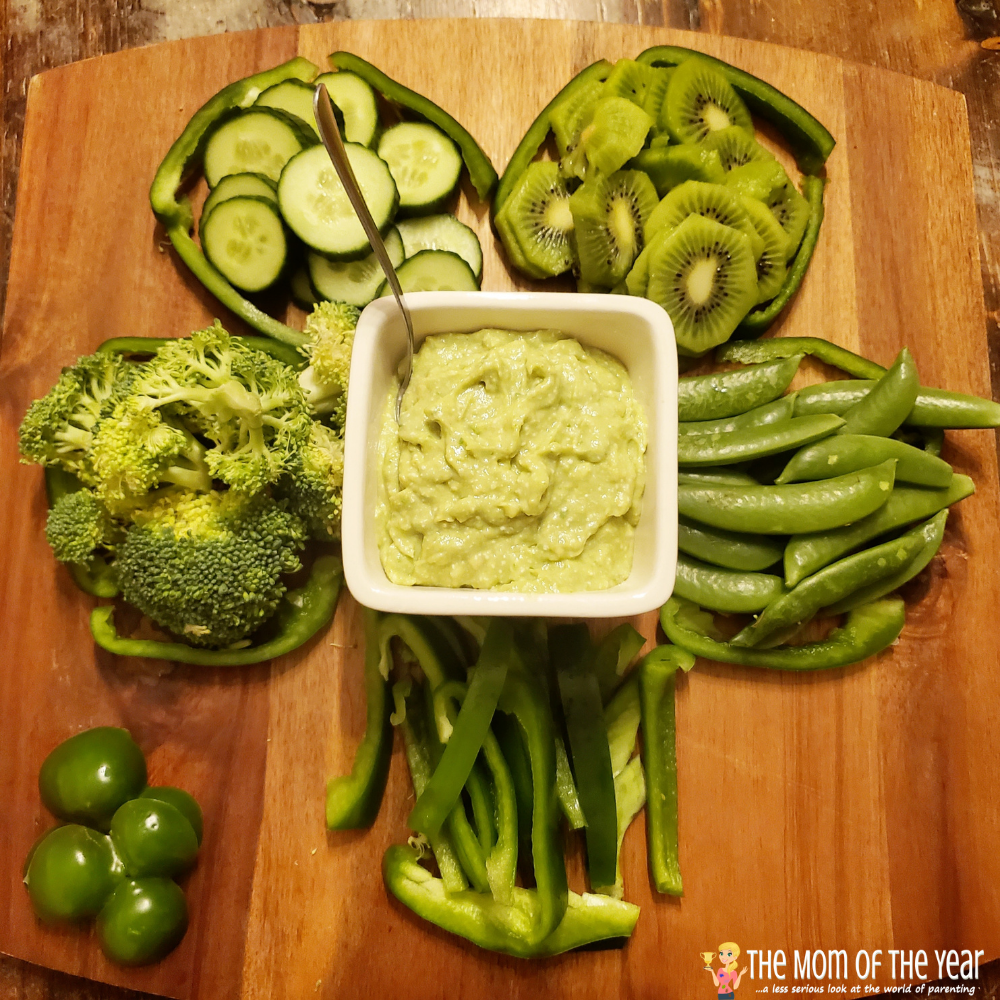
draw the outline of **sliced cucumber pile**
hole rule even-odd
[[[359,73],[343,70],[319,75],[312,84],[296,78],[281,80],[259,92],[250,107],[236,108],[216,122],[205,142],[203,166],[209,186],[198,229],[205,257],[220,275],[240,292],[260,293],[287,277],[292,299],[306,308],[320,300],[341,301],[362,307],[379,295],[385,278],[325,148],[319,144],[312,102],[316,84],[323,83],[329,92],[345,142],[348,159],[394,264],[406,289],[478,289],[482,273],[482,251],[476,232],[442,209],[457,190],[466,152],[451,136],[458,124],[438,108],[442,127],[427,120],[382,123],[374,89]],[[398,102],[414,114],[431,105],[411,102]]]
[[[770,323],[796,290],[810,259],[822,217],[822,180],[804,176],[805,198],[777,159],[757,140],[750,112],[741,96],[750,77],[740,74],[736,88],[725,65],[684,49],[670,49],[671,64],[660,50],[649,50],[656,58],[593,64],[562,90],[528,130],[500,181],[493,205],[493,223],[513,267],[536,280],[572,271],[580,290],[640,295],[656,301],[672,317],[679,352],[696,357],[730,338],[739,326],[755,336]],[[782,120],[819,124],[782,94]],[[560,160],[534,159],[548,132],[553,131]],[[781,132],[795,150],[799,148],[800,132],[790,126]],[[753,109],[774,121],[756,102]],[[774,90],[761,83],[760,95]]]

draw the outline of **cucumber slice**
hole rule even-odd
[[[277,182],[285,163],[306,146],[315,143],[315,136],[310,138],[308,127],[282,111],[270,108],[254,108],[231,118],[216,129],[207,142],[204,157],[204,173],[209,186],[214,188],[225,175],[251,172],[260,173]]]
[[[483,257],[480,242],[475,232],[452,215],[442,214],[401,220],[397,226],[406,258],[412,257],[421,251],[431,249],[452,251],[462,257],[472,269],[478,282],[482,276]]]
[[[287,164],[280,177],[278,188],[279,206],[287,224],[309,248],[335,260],[357,260],[371,252],[368,240],[324,146],[314,146],[295,155]],[[398,204],[398,192],[388,166],[371,150],[359,144],[345,143],[346,154],[365,201],[380,233],[384,233],[392,221]]]
[[[281,82],[263,91],[254,102],[255,106],[276,108],[294,116],[318,133],[313,110],[314,87],[304,81],[294,79]]]
[[[268,199],[252,196],[238,196],[219,203],[203,221],[201,228],[204,253],[211,264],[237,288],[247,292],[259,292],[269,287],[283,274],[288,252],[284,226],[276,205]]]
[[[440,208],[457,186],[462,166],[461,156],[455,143],[438,128],[424,122],[403,122],[385,131],[378,143],[378,154],[388,165],[399,191],[401,211],[408,214],[426,214]]]
[[[202,208],[201,219],[203,223],[217,204],[230,198],[240,196],[250,196],[263,197],[277,204],[277,185],[270,179],[261,174],[251,173],[230,174],[222,178],[206,199]]]
[[[290,289],[293,301],[303,309],[310,310],[319,300],[312,285],[308,268],[304,263],[294,271],[290,280]]]
[[[334,262],[314,252],[308,254],[309,276],[313,286],[320,297],[327,300],[344,302],[360,307],[366,305],[374,299],[385,277],[380,265],[373,253],[359,260],[348,262]],[[398,228],[392,227],[385,236],[384,243],[393,267],[398,269],[405,259],[404,246]]]
[[[441,250],[423,250],[405,261],[396,271],[403,292],[432,291],[479,291],[479,285],[471,268],[457,253]],[[377,298],[392,294],[387,281],[382,281]]]
[[[344,114],[344,133],[347,141],[369,146],[373,145],[379,126],[379,121],[377,104],[373,88],[359,76],[350,72],[343,71],[334,73],[326,73],[317,77],[312,86],[322,83],[326,86],[332,103]]]

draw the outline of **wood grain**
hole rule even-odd
[[[268,669],[219,675],[95,658],[84,623],[89,605],[51,561],[40,530],[44,514],[37,471],[15,465],[15,431],[24,406],[51,383],[59,367],[109,335],[187,331],[216,311],[160,248],[152,218],[137,209],[162,151],[196,106],[225,82],[300,52],[315,59],[341,46],[372,59],[459,116],[501,166],[536,112],[571,73],[598,57],[618,58],[659,42],[695,45],[754,71],[804,101],[841,139],[829,165],[828,217],[808,282],[780,330],[787,334],[821,333],[887,362],[904,341],[914,348],[924,381],[978,393],[989,387],[965,114],[961,97],[932,85],[771,46],[650,29],[563,23],[417,21],[398,24],[347,23],[178,43],[59,70],[36,79],[30,97],[0,376],[0,462],[15,497],[33,497],[0,511],[0,541],[14,570],[0,577],[4,662],[0,703],[17,743],[0,758],[0,793],[15,806],[0,836],[0,947],[15,955],[125,985],[176,996],[343,997],[395,993],[414,995],[606,996],[690,996],[708,987],[696,953],[731,939],[748,948],[972,947],[1000,953],[996,804],[988,790],[999,762],[987,734],[1000,683],[992,613],[997,601],[997,474],[991,435],[955,434],[949,457],[981,486],[951,523],[944,557],[914,586],[911,619],[900,645],[864,666],[817,677],[781,677],[704,664],[680,686],[678,716],[685,899],[653,899],[645,873],[643,830],[630,831],[623,860],[628,893],[644,910],[629,948],[526,964],[485,954],[425,926],[385,897],[377,867],[385,846],[404,837],[409,790],[398,751],[385,807],[371,832],[324,836],[320,808],[325,777],[344,768],[361,729],[357,610],[345,600],[331,633]],[[32,785],[44,750],[78,727],[114,720],[130,726],[151,757],[155,777],[189,786],[207,806],[206,850],[188,888],[195,922],[181,949],[155,969],[126,973],[99,960],[93,942],[36,928],[15,872],[43,817]],[[484,239],[486,288],[511,285],[481,210],[463,201],[458,211]],[[513,77],[520,87],[499,97],[485,82]]]

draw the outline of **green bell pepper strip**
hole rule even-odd
[[[509,768],[515,792],[519,841],[525,855],[530,859],[531,834],[533,803],[531,764],[522,734],[515,719],[498,712],[494,717],[492,727]],[[558,757],[560,739],[556,737],[556,752]],[[572,781],[567,757],[565,768]],[[579,826],[574,828],[583,828],[582,811]],[[572,789],[572,796],[576,798],[575,784]],[[564,746],[561,751],[564,758],[566,754]],[[576,807],[579,812],[578,801]]]
[[[261,662],[287,654],[306,642],[332,619],[343,580],[343,568],[339,557],[319,556],[314,562],[308,579],[302,587],[286,593],[268,624],[268,631],[273,631],[273,636],[259,645],[240,648],[215,650],[192,647],[182,643],[145,639],[132,639],[119,636],[114,624],[114,605],[96,607],[91,613],[90,626],[93,638],[101,648],[118,655],[151,658],[211,667],[240,666]]]
[[[555,732],[548,695],[540,680],[528,671],[520,654],[515,652],[498,705],[500,711],[514,718],[528,756],[531,774],[531,855],[538,902],[537,918],[533,920],[528,936],[530,946],[536,946],[555,930],[566,911],[568,889],[564,858],[560,843],[555,778]]]
[[[674,593],[703,607],[723,613],[750,613],[760,611],[782,596],[785,590],[783,577],[763,573],[736,571],[715,567],[678,553]]]
[[[678,424],[678,437],[693,435],[707,435],[718,436],[787,421],[793,417],[794,411],[795,392],[741,414],[731,417],[713,420],[695,421],[685,421]]]
[[[773,401],[787,389],[803,356],[796,356],[736,370],[678,379],[678,421],[699,421],[732,417]]]
[[[776,337],[758,340],[732,341],[716,349],[715,361],[749,364],[761,363],[800,354],[809,355],[858,379],[878,380],[887,370],[880,365],[822,338],[808,337]]]
[[[355,829],[370,826],[378,813],[387,780],[393,742],[390,718],[390,690],[380,667],[382,656],[382,619],[376,611],[364,609],[365,637],[364,677],[366,696],[366,728],[349,775],[332,778],[327,784],[325,814],[327,829]]]
[[[243,345],[266,353],[296,370],[301,370],[308,366],[308,360],[294,347],[268,337],[259,337],[235,335],[233,339]],[[131,355],[155,354],[164,345],[182,338],[136,337],[120,337],[107,340],[101,344],[95,353]]]
[[[901,426],[913,408],[919,387],[919,379],[915,363],[908,349],[903,348],[893,365],[886,374],[879,379],[865,397],[848,409],[843,416],[845,423],[837,433],[882,436],[889,436]]]
[[[801,242],[782,285],[775,297],[769,302],[752,309],[738,325],[735,333],[736,337],[758,337],[769,328],[797,291],[803,280],[817,243],[824,215],[824,179],[812,176],[804,176],[802,180],[802,192],[809,206],[810,212]]]
[[[441,759],[427,786],[418,798],[408,820],[412,829],[429,836],[437,832],[458,800],[486,735],[504,685],[509,659],[515,651],[511,626],[501,619],[495,619],[488,628],[477,663],[472,673],[468,692]]]
[[[315,65],[302,57],[296,57],[282,65],[231,84],[219,92],[197,111],[165,156],[156,173],[149,194],[152,210],[164,227],[177,253],[192,272],[221,303],[259,332],[294,346],[300,346],[308,341],[306,336],[267,315],[242,296],[208,261],[189,233],[194,225],[190,200],[185,196],[178,196],[178,190],[187,176],[200,167],[206,140],[214,127],[236,111],[251,106],[263,90],[288,79],[311,80],[319,70]]]
[[[946,508],[924,525],[922,533],[925,543],[911,561],[897,573],[876,583],[872,583],[862,587],[835,604],[824,609],[823,613],[831,615],[844,613],[862,605],[881,598],[902,586],[923,570],[935,556],[942,544],[948,512]]]
[[[594,655],[594,670],[600,690],[602,703],[606,704],[621,684],[626,671],[645,643],[645,639],[631,624],[623,623],[607,634],[597,645]]]
[[[638,62],[657,67],[675,66],[693,56],[705,60],[722,73],[748,106],[751,111],[773,124],[791,146],[801,171],[807,174],[818,173],[835,146],[835,139],[823,125],[796,102],[773,86],[723,61],[694,50],[676,46],[655,46],[644,51],[637,58]]]
[[[103,556],[95,555],[86,563],[64,563],[72,578],[79,589],[92,596],[103,598],[113,598],[119,594],[117,574],[113,566]],[[47,466],[44,471],[46,491],[49,509],[64,496],[83,489],[84,485],[75,475],[57,466]]]
[[[497,832],[495,828],[496,805],[491,784],[484,772],[481,760],[476,760],[465,787],[472,810],[472,819],[481,847],[487,855],[495,844]]]
[[[773,536],[732,532],[699,524],[681,516],[678,520],[678,549],[689,556],[726,569],[748,572],[759,572],[772,566],[781,559],[784,549],[784,540]]]
[[[784,573],[787,586],[792,586],[836,559],[860,547],[872,539],[904,526],[927,518],[974,493],[975,489],[973,481],[965,475],[955,474],[950,485],[942,489],[929,489],[917,487],[894,487],[884,505],[873,513],[853,523],[827,531],[791,536],[784,552]]]
[[[905,605],[902,600],[889,598],[867,604],[851,611],[842,627],[832,630],[825,640],[799,646],[786,646],[769,649],[755,649],[735,646],[711,635],[714,630],[711,615],[689,602],[673,597],[662,607],[660,617],[661,625],[669,641],[694,655],[719,662],[762,668],[795,671],[837,668],[859,662],[891,645],[898,637],[905,623]]]
[[[892,490],[894,478],[894,462],[890,461],[865,470],[813,483],[749,487],[681,484],[678,488],[678,509],[680,514],[714,527],[743,532],[787,535],[795,532],[822,531],[854,522],[872,513],[886,502]]]
[[[593,891],[614,885],[617,850],[617,824],[613,773],[607,731],[604,723],[603,704],[594,665],[594,650],[586,624],[559,625],[549,631],[550,659],[556,674],[566,726],[570,753],[581,806],[585,819],[589,882]]]
[[[888,460],[896,460],[895,480],[935,488],[945,488],[950,484],[953,474],[952,467],[946,462],[922,449],[893,438],[870,435],[843,434],[833,436],[803,448],[795,454],[775,481],[776,485],[799,481],[816,481],[860,470]]]
[[[604,720],[607,733],[613,773],[616,779],[625,768],[634,750],[640,719],[640,711],[638,687],[638,671],[632,671],[616,692],[604,710]]]
[[[639,665],[638,672],[643,745],[642,756],[646,774],[648,858],[654,884],[659,892],[682,896],[683,890],[679,862],[677,774],[675,741],[676,735],[674,695],[675,691],[675,674],[678,669],[689,670],[694,666],[694,656],[677,646],[663,645],[650,652]]]
[[[830,414],[810,418],[798,417],[781,422],[718,435],[692,435],[678,437],[678,464],[683,468],[721,466],[746,462],[779,454],[811,444],[835,434],[843,425],[843,418]]]
[[[593,80],[605,80],[613,68],[608,61],[602,59],[585,68],[566,84],[543,109],[525,133],[511,157],[496,187],[491,208],[491,216],[495,219],[518,181],[544,142],[550,131],[550,112],[562,101],[579,88],[588,84]]]
[[[556,792],[560,808],[567,820],[571,830],[582,829],[587,825],[580,803],[579,797],[569,760],[565,744],[561,736],[555,736],[556,765]]]
[[[733,646],[755,646],[781,629],[808,621],[822,608],[835,604],[869,584],[877,584],[903,571],[927,544],[933,531],[933,522],[929,521],[903,535],[835,562],[805,579],[770,603],[757,619],[730,640]]]
[[[497,173],[488,157],[470,133],[449,114],[425,97],[395,81],[371,64],[351,53],[339,51],[329,55],[329,62],[335,69],[349,71],[359,76],[387,99],[413,112],[439,128],[458,146],[469,173],[470,179],[480,198],[486,201],[497,182]]]
[[[393,845],[384,854],[382,869],[386,886],[395,897],[420,917],[483,948],[521,958],[548,957],[601,941],[629,937],[638,918],[639,908],[633,904],[599,895],[569,893],[564,914],[552,932],[540,940],[535,939],[536,929],[541,921],[544,904],[539,891],[515,887],[511,905],[500,904],[487,894],[471,892],[449,893],[443,883],[419,864],[417,851],[406,845]]]
[[[620,863],[621,849],[625,833],[639,811],[646,802],[646,789],[645,774],[640,757],[631,758],[619,774],[615,778],[615,788],[618,832],[616,862],[616,880],[613,888],[606,893],[620,900],[623,896],[624,886]]]

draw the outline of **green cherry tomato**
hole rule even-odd
[[[99,912],[112,892],[126,875],[109,837],[87,827],[72,824],[55,828],[36,843],[30,856],[24,879],[35,913],[44,921],[76,921],[93,916]]]
[[[106,831],[115,812],[124,802],[139,795],[146,784],[146,765],[142,752],[126,730],[113,727],[98,727],[80,733],[59,744],[43,762],[39,775],[39,789],[43,803],[58,819],[84,824]]]
[[[141,794],[141,798],[147,798],[170,804],[176,808],[187,818],[195,832],[198,845],[201,845],[203,837],[203,813],[196,799],[187,791],[171,786],[149,786]]]
[[[98,930],[104,952],[113,961],[126,965],[140,965],[157,961],[165,956],[181,941],[187,928],[188,919],[186,899],[183,892],[174,881],[164,878],[127,879],[111,894],[98,916]]]
[[[111,823],[111,837],[130,877],[156,876],[168,878],[182,874],[194,863],[198,850],[198,840],[193,826],[180,810],[169,803],[149,798],[137,798],[124,803],[115,813]]]

